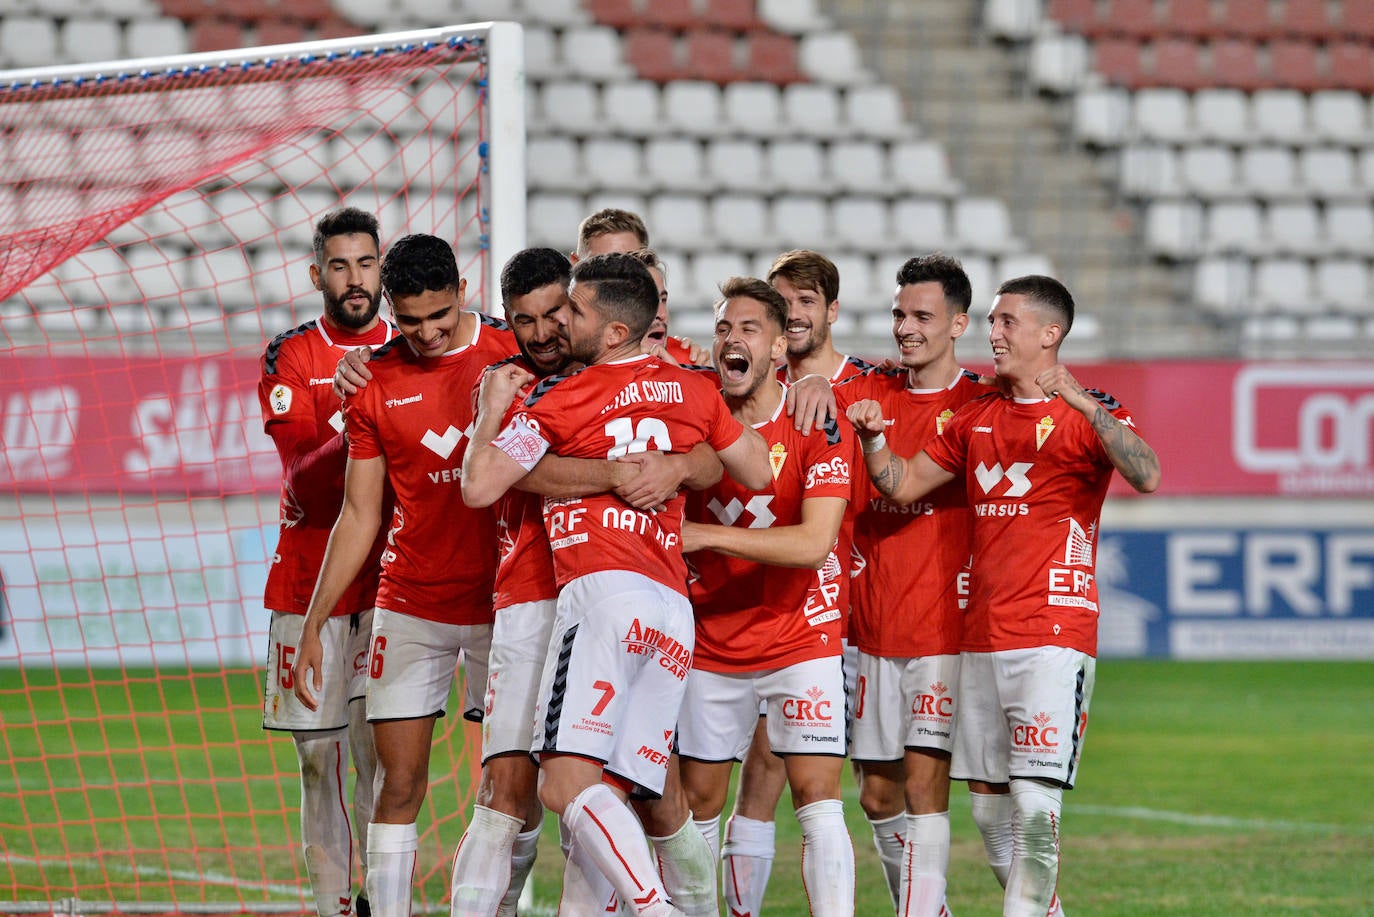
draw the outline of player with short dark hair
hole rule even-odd
[[[949,806],[949,763],[956,712],[960,643],[966,603],[972,519],[966,498],[957,483],[948,484],[915,503],[901,504],[885,499],[860,472],[862,501],[855,519],[855,556],[861,558],[861,571],[854,581],[848,642],[858,650],[856,695],[853,701],[851,755],[860,770],[860,803],[870,824],[897,914],[934,917],[941,912],[950,847]],[[892,333],[898,349],[899,368],[870,370],[835,386],[840,405],[871,398],[882,406],[887,441],[900,452],[913,454],[939,435],[958,407],[991,391],[959,365],[954,347],[967,328],[972,286],[959,261],[939,253],[908,259],[897,272],[892,304]]]
[[[291,668],[312,590],[343,495],[347,445],[339,403],[327,383],[342,352],[357,345],[381,345],[395,336],[394,326],[378,317],[380,297],[378,222],[374,215],[346,206],[323,215],[315,226],[310,277],[325,302],[323,316],[276,336],[265,350],[258,389],[266,433],[273,439],[283,465],[278,544],[272,556],[264,597],[271,619],[263,720],[266,730],[291,730],[301,770],[301,831],[305,862],[319,917],[347,917],[352,909],[351,882],[354,832],[363,851],[372,810],[376,752],[363,704],[367,653],[382,545],[379,529],[373,531],[370,558],[338,600],[323,627],[323,690],[317,710],[306,709],[292,694]],[[352,799],[352,823],[344,792],[351,757],[356,776]],[[359,894],[358,912],[367,911],[367,897]]]
[[[1056,907],[1062,795],[1076,780],[1094,681],[1098,615],[1094,562],[1100,513],[1113,469],[1140,493],[1153,492],[1161,479],[1158,457],[1137,433],[1131,413],[1108,394],[1085,389],[1058,359],[1059,348],[1073,318],[1073,298],[1058,280],[1036,275],[1008,280],[999,287],[988,314],[994,369],[1004,392],[967,403],[945,425],[944,432],[909,459],[894,454],[885,442],[883,409],[875,400],[858,401],[847,412],[864,442],[865,459],[874,485],[894,503],[909,504],[940,486],[961,478],[974,515],[970,592],[960,664],[960,705],[951,766],[951,776],[1009,791],[1013,811],[1013,855],[1005,882],[1004,913],[1016,917],[1041,917]]]
[[[630,792],[661,793],[693,638],[680,543],[681,496],[672,498],[663,512],[645,513],[606,493],[572,501],[545,500],[544,515],[560,589],[550,654],[541,683],[539,709],[540,799],[560,816],[572,840],[563,895],[577,885],[576,864],[587,859],[611,881],[623,902],[639,914],[674,913],[643,844],[643,833],[624,802]],[[708,441],[733,475],[760,486],[769,472],[760,438],[731,418],[708,380],[642,353],[640,343],[657,309],[657,289],[645,266],[626,254],[606,254],[581,261],[574,267],[566,324],[570,355],[586,367],[574,374],[542,381],[503,419],[517,391],[532,380],[532,375],[510,364],[496,369],[481,384],[479,415],[463,471],[464,499],[479,506],[492,502],[528,473],[547,451],[582,458],[606,458],[653,449],[676,453]]]
[[[786,348],[787,303],[763,280],[736,277],[724,282],[717,306],[713,353],[725,401],[735,418],[759,431],[768,445],[772,479],[765,488],[749,488],[729,479],[690,499],[682,533],[696,573],[692,586],[697,645],[678,725],[682,778],[698,825],[714,845],[735,759],[743,757],[758,724],[765,723],[771,750],[782,755],[804,841],[802,874],[813,914],[852,914],[854,905],[853,849],[844,821],[840,790],[847,734],[844,674],[841,652],[841,580],[847,579],[847,557],[836,556],[837,539],[851,492],[852,447],[847,432],[832,421],[803,435],[784,414],[784,388],[773,369]],[[736,877],[727,860],[727,888]],[[760,703],[766,705],[768,718],[759,720]]]
[[[388,482],[395,494],[373,620],[366,710],[376,738],[380,773],[373,821],[368,830],[368,897],[376,917],[410,917],[412,875],[418,843],[416,818],[427,789],[429,759],[435,720],[445,712],[460,652],[466,675],[465,718],[480,720],[493,616],[492,592],[497,560],[495,520],[490,510],[471,510],[462,502],[459,483],[465,436],[474,416],[469,393],[485,368],[515,351],[514,341],[503,323],[463,310],[466,288],[449,243],[432,236],[409,235],[393,243],[381,266],[381,278],[402,337],[376,350],[370,363],[371,383],[344,402],[349,453],[343,506],[333,530],[305,622],[293,672],[295,695],[307,709],[315,707],[322,677],[321,625],[349,582],[366,560],[373,533],[382,525],[383,492]]]

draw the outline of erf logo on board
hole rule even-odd
[[[1233,452],[1237,466],[1247,472],[1278,475],[1278,488],[1282,493],[1374,493],[1374,447],[1374,368],[1354,363],[1327,366],[1279,365],[1247,366],[1238,371],[1233,384]]]

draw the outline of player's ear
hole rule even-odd
[[[1063,326],[1056,322],[1049,322],[1042,328],[1041,337],[1042,347],[1045,349],[1053,349],[1063,340]]]
[[[457,286],[456,293],[457,306],[460,310],[465,306],[466,300],[466,290],[467,282],[466,278],[460,278]]]
[[[952,322],[952,337],[957,339],[964,334],[968,327],[969,321],[969,315],[965,312],[957,312],[954,316]]]
[[[786,339],[785,335],[781,334],[774,338],[770,348],[770,361],[775,364],[782,360],[786,351]]]
[[[309,267],[309,272],[312,284],[317,291],[323,291],[322,276],[320,266],[313,259]]]

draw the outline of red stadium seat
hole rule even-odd
[[[1327,3],[1323,0],[1286,0],[1279,15],[1278,24],[1279,29],[1284,35],[1317,41],[1324,41],[1331,38],[1339,32],[1336,26],[1328,17]]]
[[[743,78],[743,72],[736,63],[734,34],[718,30],[698,28],[686,33],[686,70],[689,77],[724,84]]]
[[[366,30],[347,20],[340,17],[335,16],[319,20],[315,25],[315,37],[320,40],[339,38],[354,37],[366,34]]]
[[[1212,67],[1212,85],[1223,88],[1231,88],[1249,92],[1268,85],[1268,81],[1260,68],[1257,45],[1250,40],[1230,38],[1213,43],[1211,47]]]
[[[225,19],[200,18],[191,23],[189,29],[189,47],[192,52],[207,52],[239,48],[249,44],[244,39],[243,29],[238,22]]]
[[[1141,39],[1150,39],[1161,33],[1161,25],[1155,17],[1154,0],[1109,0],[1098,28],[1119,35]]]
[[[1338,20],[1341,32],[1349,37],[1370,40],[1374,40],[1374,5],[1366,0],[1344,0]]]
[[[1273,42],[1269,45],[1270,73],[1274,84],[1281,87],[1297,89],[1304,92],[1311,92],[1328,85],[1320,71],[1316,46],[1308,41],[1288,39]]]
[[[699,15],[692,0],[651,0],[644,4],[644,10],[641,21],[644,25],[658,27],[678,31],[686,31],[706,24]]]
[[[1087,33],[1092,31],[1098,26],[1095,0],[1050,0],[1047,11],[1047,16],[1059,23],[1062,28],[1070,32]]]
[[[1211,0],[1166,0],[1161,27],[1168,33],[1198,39],[1213,38],[1219,34],[1219,26],[1213,15],[1213,5]]]
[[[1332,88],[1346,89],[1365,94],[1374,93],[1374,51],[1368,43],[1357,41],[1341,41],[1328,46],[1328,62],[1329,84]]]
[[[1272,22],[1268,0],[1223,0],[1221,19],[1221,28],[1224,33],[1236,36],[1264,39],[1273,36],[1277,33],[1277,26]]]
[[[1203,67],[1199,44],[1191,40],[1178,38],[1166,38],[1153,43],[1154,62],[1152,71],[1154,84],[1175,87],[1191,91],[1211,85],[1212,79]]]
[[[743,32],[764,28],[764,23],[758,18],[754,0],[706,0],[703,16],[705,23],[718,28]]]
[[[641,78],[659,82],[666,82],[683,76],[683,69],[677,64],[677,43],[674,34],[661,29],[635,28],[625,32],[623,44],[626,61],[635,69]]]
[[[805,81],[798,65],[798,49],[796,40],[790,36],[773,32],[757,31],[748,34],[745,72],[744,76],[748,79],[784,85]]]
[[[304,25],[298,22],[279,19],[275,20],[265,20],[258,23],[256,28],[255,43],[259,45],[273,45],[294,43],[306,40],[306,29]]]
[[[1094,61],[1094,69],[1106,80],[1110,83],[1132,89],[1137,88],[1145,82],[1144,72],[1141,59],[1141,44],[1133,39],[1101,39],[1093,43]]]
[[[620,29],[627,29],[640,24],[642,17],[633,0],[584,0],[584,6],[598,24]]]

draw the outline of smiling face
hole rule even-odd
[[[551,283],[537,288],[526,294],[514,297],[505,306],[507,319],[521,352],[539,375],[551,375],[562,370],[569,361],[568,345],[563,328],[569,301],[567,288],[562,283]]]
[[[774,377],[774,364],[781,358],[787,344],[783,331],[769,314],[765,304],[751,297],[735,296],[726,299],[717,310],[712,352],[714,365],[718,368],[723,393],[729,398],[743,400],[753,396],[765,382]]]
[[[894,338],[898,346],[900,363],[909,369],[918,371],[951,355],[956,341],[964,332],[968,323],[968,316],[949,305],[941,284],[935,280],[900,286],[894,296],[892,313]]]
[[[460,280],[457,289],[427,290],[417,294],[391,296],[391,302],[394,318],[398,329],[407,339],[418,354],[428,358],[438,357],[455,348],[465,297],[466,280]]]
[[[1023,381],[1033,380],[1041,371],[1053,365],[1057,358],[1057,345],[1063,334],[1061,325],[1051,320],[1049,311],[1040,307],[1025,294],[1004,293],[995,298],[988,312],[989,340],[992,347],[994,368],[996,375]]]
[[[838,301],[826,302],[824,294],[817,290],[797,287],[783,275],[773,277],[772,284],[788,303],[788,323],[786,329],[786,351],[789,357],[798,358],[806,357],[827,345],[830,339],[830,325],[836,320],[838,313]]]
[[[353,330],[366,330],[375,320],[381,301],[380,257],[376,241],[366,233],[343,233],[326,238],[318,263],[311,263],[310,270],[312,283],[323,295],[325,316],[336,326]]]

